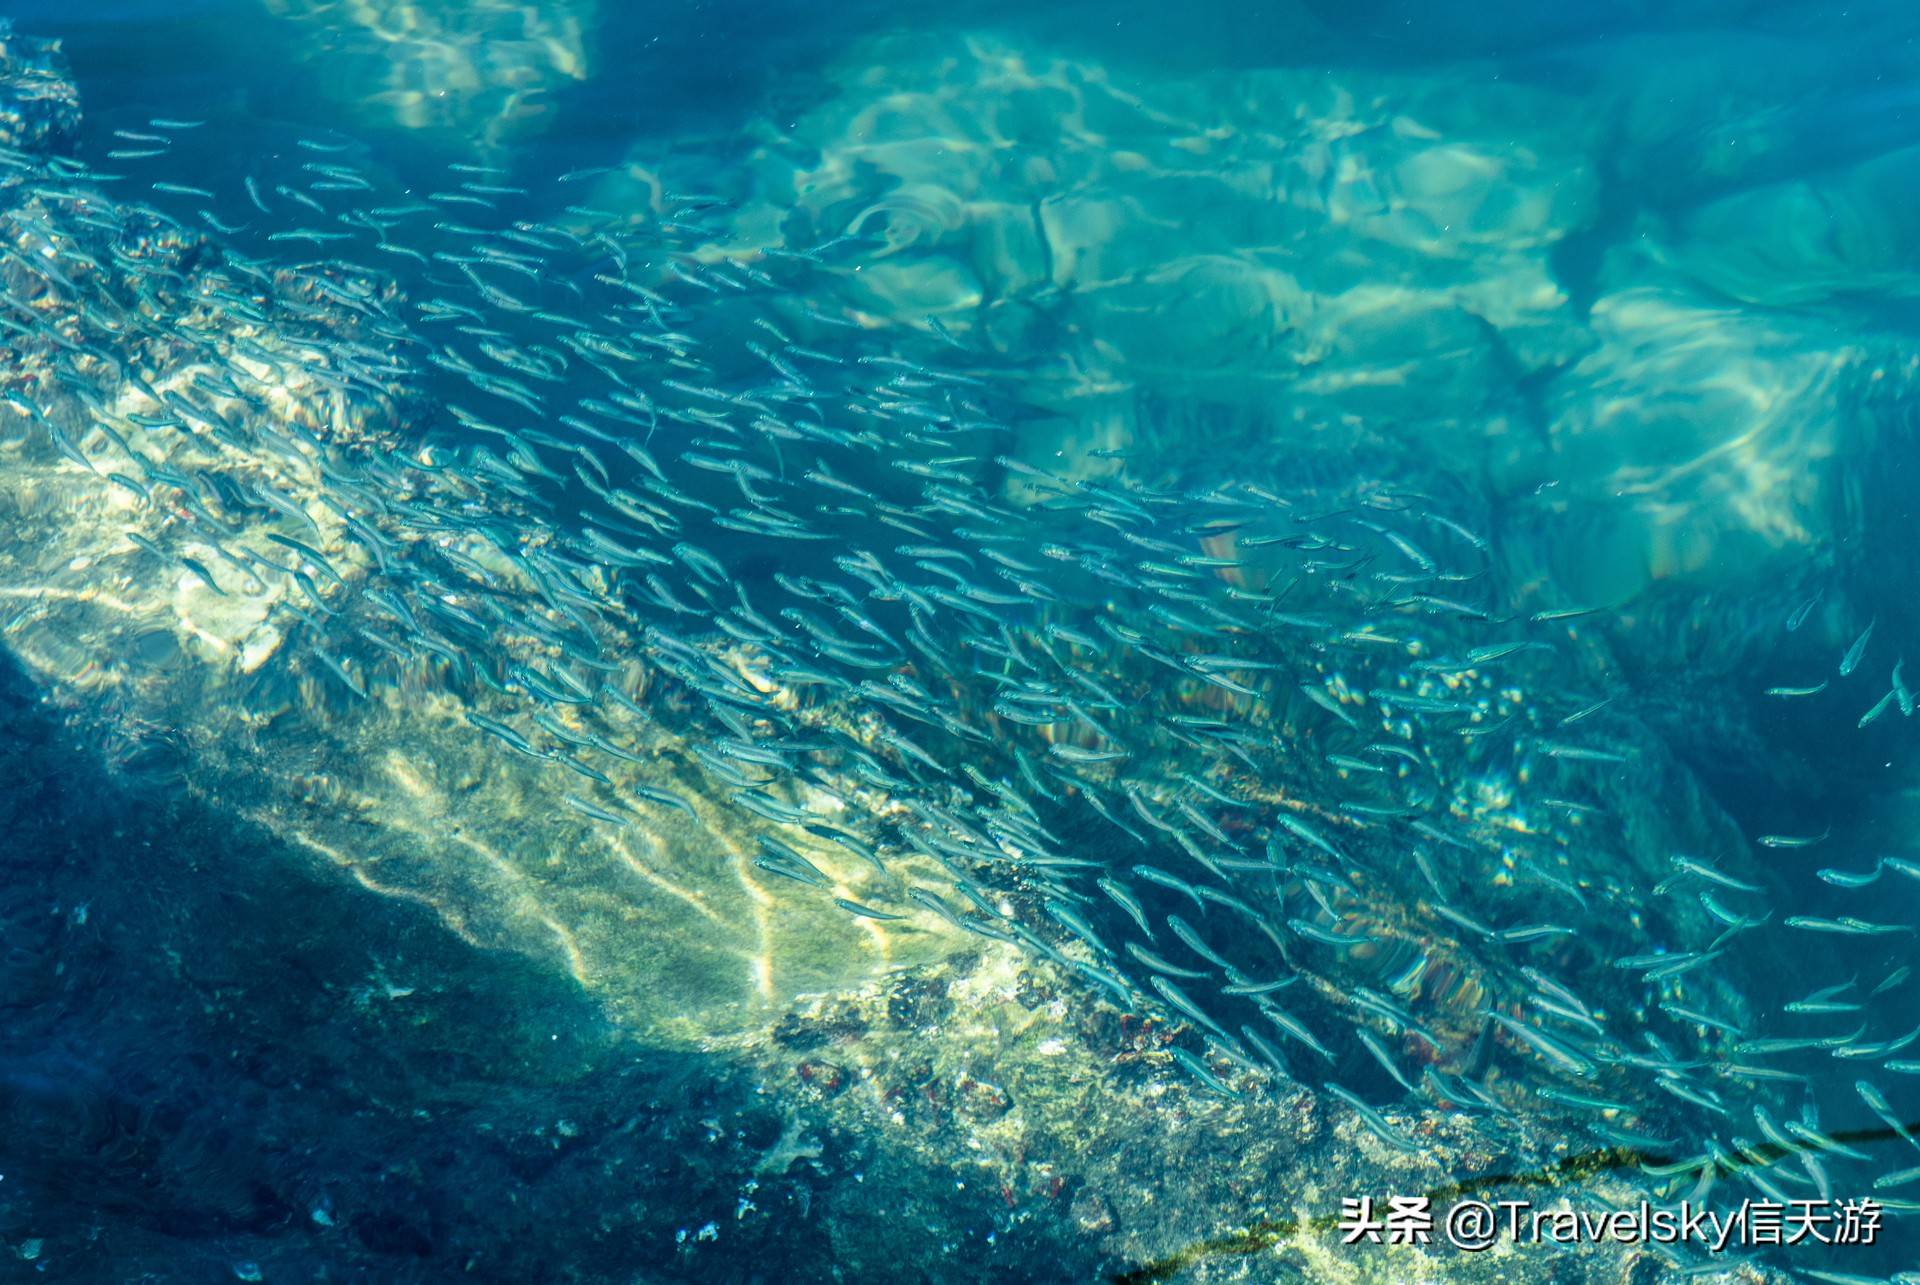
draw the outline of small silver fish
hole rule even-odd
[[[1841,677],[1849,676],[1860,664],[1877,623],[1877,615],[1847,649],[1839,664],[1838,672]]]
[[[1796,836],[1775,834],[1760,836],[1757,841],[1761,846],[1777,849],[1793,849],[1810,847],[1823,841],[1831,835],[1831,826],[1819,834],[1811,836]]]

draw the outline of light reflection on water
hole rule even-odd
[[[254,220],[241,181],[275,192],[317,164],[348,165],[369,184],[366,208],[420,198],[458,164],[501,184],[504,214],[608,246],[530,282],[508,312],[568,306],[667,213],[695,231],[649,269],[760,268],[794,248],[852,245],[770,309],[775,329],[831,318],[860,341],[959,363],[1007,421],[992,451],[940,461],[1033,521],[1038,544],[1059,493],[1146,483],[1193,495],[1282,476],[1315,493],[1386,482],[1455,500],[1477,528],[1427,534],[1512,596],[1489,607],[1432,594],[1491,653],[1545,623],[1586,691],[1485,685],[1492,717],[1552,718],[1529,753],[1467,773],[1453,815],[1502,832],[1483,883],[1460,889],[1429,867],[1406,874],[1406,902],[1353,918],[1409,939],[1358,961],[1416,984],[1426,890],[1511,908],[1528,864],[1500,845],[1577,832],[1582,804],[1531,797],[1575,763],[1620,759],[1578,739],[1617,715],[1708,784],[1715,806],[1646,821],[1656,836],[1711,837],[1796,892],[1771,905],[1770,935],[1805,897],[1818,917],[1856,912],[1815,869],[1909,841],[1904,711],[1881,700],[1920,621],[1908,543],[1916,271],[1912,19],[1887,5],[1827,26],[1799,11],[1693,5],[1684,13],[1566,16],[1484,7],[1446,23],[1422,6],[1278,7],[1254,20],[1234,5],[1141,16],[1077,10],[596,6],[226,3],[69,14],[27,7],[23,26],[67,38],[87,110],[81,151],[95,161],[157,116],[195,119],[162,163],[128,162],[123,192],[157,180],[212,189],[233,244],[278,265],[309,258],[271,239],[299,209]],[[576,982],[639,994],[643,973],[597,889],[529,904],[500,939],[521,950],[526,922],[560,940]],[[1607,888],[1609,873],[1542,884],[1542,920],[1517,931],[1596,940],[1657,925],[1665,888]],[[1835,957],[1802,978],[1743,964],[1755,1007],[1768,1010],[1862,968],[1878,983],[1900,956],[1818,926]],[[1426,804],[1426,768],[1390,779],[1359,736],[1328,757],[1365,816]],[[1469,1039],[1484,981],[1435,946],[1428,999]],[[1245,589],[1230,529],[1196,528],[1169,556],[1199,560],[1209,589]],[[1818,683],[1871,620],[1880,633],[1862,680],[1801,699],[1760,696],[1770,683]],[[778,997],[773,902],[752,884],[756,1003]],[[1306,696],[1335,721],[1379,696],[1327,659]],[[761,587],[763,548],[716,542],[727,576]],[[461,254],[473,237],[455,220],[408,243],[417,256]],[[1861,1112],[1843,1066],[1812,1094],[1848,1123]],[[1196,718],[1238,710],[1225,685],[1171,705]],[[1429,561],[1397,531],[1354,562]],[[1396,1091],[1377,1066],[1357,1057],[1338,1072],[1376,1096]],[[1836,852],[1741,841],[1834,829]],[[463,839],[518,888],[520,854]],[[854,936],[884,961],[891,942],[884,910]],[[736,348],[756,333],[715,307],[713,337]],[[1917,1016],[1897,987],[1875,1012],[1893,1026]],[[1914,893],[1889,876],[1884,915],[1910,915]],[[189,222],[198,198],[161,191],[150,199]],[[712,916],[697,884],[652,883]],[[1624,1002],[1608,1018],[1639,1029],[1661,1020]],[[437,279],[404,263],[392,271],[421,297]],[[1431,661],[1420,635],[1384,640]],[[1381,644],[1358,627],[1340,646]]]

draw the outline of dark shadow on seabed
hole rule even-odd
[[[197,805],[176,779],[164,732],[134,756],[133,786],[75,744],[9,659],[0,658],[0,1043],[0,1239],[15,1271],[52,1281],[265,1279],[378,1281],[679,1279],[696,1273],[675,1258],[674,1227],[698,1227],[726,1208],[783,1126],[741,1078],[700,1058],[635,1051],[570,984],[511,954],[483,955],[452,940],[430,913],[307,876],[270,841]],[[702,1247],[702,1279],[802,1279],[827,1257],[816,1225],[796,1216],[731,1224],[725,1244]],[[762,1204],[774,1209],[804,1176],[768,1182]]]
[[[455,938],[432,911],[332,878],[247,823],[216,813],[192,797],[179,729],[149,728],[138,742],[86,745],[0,650],[0,1050],[0,1280],[21,1272],[49,1282],[282,1281],[785,1282],[873,1279],[895,1233],[918,1244],[998,1232],[965,1261],[923,1262],[898,1280],[1092,1280],[1103,1263],[1097,1244],[1065,1235],[1059,1222],[1010,1219],[992,1185],[955,1182],[959,1170],[890,1151],[885,1139],[811,1118],[747,1062],[642,1048],[566,977],[516,953],[478,951]]]

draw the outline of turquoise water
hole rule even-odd
[[[9,876],[0,903],[0,1259],[23,1280],[511,1280],[1903,1280],[1918,1270],[1920,857],[1911,771],[1916,245],[1915,17],[1896,6],[1473,7],[705,6],[264,0],[64,7],[10,5],[0,109],[0,605]],[[1494,1253],[1447,1243],[1446,1212],[1473,1198],[1604,1215],[1655,1208],[1744,1221],[1720,1239],[1494,1235]],[[1434,1238],[1404,1245],[1341,1234],[1345,1199],[1428,1198]],[[1762,1222],[1798,1210],[1825,1234],[1772,1244]]]

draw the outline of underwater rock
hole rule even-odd
[[[79,98],[58,43],[19,36],[11,30],[10,24],[0,23],[0,104],[0,145],[26,152],[47,152],[60,149],[70,143],[80,124]]]
[[[932,965],[918,979],[963,995],[962,1020],[923,1050],[931,1065],[904,1065],[883,1026],[842,1046],[844,1061],[864,1069],[847,1092],[802,1113],[821,1133],[876,1139],[883,1149],[862,1154],[862,1181],[900,1184],[903,1235],[923,1236],[936,1226],[960,1229],[983,1264],[999,1261],[995,1243],[1057,1245],[1062,1278],[1122,1281],[1274,1279],[1361,1282],[1419,1279],[1466,1282],[1545,1278],[1598,1282],[1624,1279],[1650,1250],[1616,1243],[1506,1246],[1486,1256],[1458,1253],[1439,1243],[1403,1247],[1343,1244],[1336,1226],[1343,1197],[1440,1191],[1480,1174],[1536,1175],[1517,1195],[1549,1207],[1561,1196],[1555,1166],[1567,1165],[1564,1195],[1577,1208],[1633,1207],[1640,1198],[1629,1170],[1614,1169],[1596,1152],[1592,1168],[1569,1163],[1568,1139],[1551,1124],[1517,1115],[1489,1130],[1456,1113],[1389,1110],[1421,1143],[1417,1155],[1389,1151],[1354,1120],[1302,1085],[1222,1070],[1238,1097],[1228,1099],[1198,1086],[1160,1042],[1120,1056],[1088,1043],[1080,1032],[1091,1008],[1109,1008],[1102,999],[1077,996],[1034,1010],[1019,998],[1017,954],[991,952],[974,966]],[[844,1268],[857,1279],[884,1272],[889,1242],[879,1243],[847,1184],[829,1184],[814,1196]],[[981,1112],[965,1092],[974,1067],[990,1067],[1006,1109]],[[1044,962],[1030,967],[1069,997],[1078,989]],[[854,1001],[877,1013],[888,1003],[885,987],[860,991]],[[1518,1086],[1495,1077],[1488,1084],[1499,1099],[1523,1105]],[[984,1193],[992,1221],[984,1227],[968,1218],[975,1193]],[[1673,1255],[1650,1260],[1655,1271],[1672,1273],[1693,1260]],[[1786,1276],[1750,1263],[1753,1281],[1781,1285]],[[945,1217],[923,1202],[943,1188],[951,1195]],[[794,1014],[804,1024],[815,1007],[809,1003]]]
[[[974,47],[895,93],[892,70],[820,110],[826,144],[771,183],[784,217],[653,191],[646,216],[587,241],[566,221],[482,229],[487,271],[578,287],[559,313],[471,271],[427,299],[342,252],[320,263],[257,259],[29,162],[0,189],[15,348],[0,449],[0,637],[76,734],[287,860],[435,917],[466,948],[529,960],[592,1000],[622,1040],[722,1052],[761,1072],[777,1121],[676,1113],[661,1131],[737,1142],[752,1179],[822,1226],[837,1268],[879,1276],[913,1252],[966,1271],[1015,1228],[1153,1273],[1252,1249],[1327,1278],[1497,1273],[1414,1250],[1362,1262],[1300,1232],[1352,1193],[1416,1190],[1577,1154],[1582,1199],[1669,1198],[1717,1179],[1717,1116],[1788,1105],[1790,1078],[1734,1060],[1777,988],[1790,942],[1762,933],[1784,888],[1622,685],[1591,591],[1638,590],[1535,567],[1494,540],[1529,460],[1606,434],[1558,378],[1666,407],[1676,329],[1703,319],[1626,272],[1583,320],[1551,275],[1551,250],[1596,217],[1578,136],[1501,145],[1425,81],[1274,74],[1186,87],[1150,105],[1084,68]],[[384,1204],[324,1213],[370,1253],[433,1260],[452,1251],[405,1173]],[[500,1144],[512,1173],[531,1183],[594,1151],[569,1113]],[[673,1232],[677,1267],[696,1276],[761,1192]],[[1770,366],[1774,332],[1744,318],[1700,343]],[[1816,400],[1854,368],[1811,361],[1773,373]],[[1025,378],[1005,335],[1061,335],[1058,359]],[[374,969],[357,1000],[372,1009],[411,999],[415,982]],[[1568,1273],[1615,1272],[1625,1250],[1591,1246]],[[742,249],[741,226],[792,240]],[[1650,568],[1697,574],[1688,549]],[[1619,485],[1583,456],[1582,482]]]
[[[1163,84],[1139,94],[1102,66],[974,36],[960,56],[936,58],[906,39],[855,51],[839,94],[767,136],[740,189],[736,234],[710,247],[719,261],[843,235],[871,244],[830,285],[864,326],[921,329],[937,323],[997,368],[1012,356],[1038,360],[1004,373],[1030,405],[1088,423],[1018,443],[1030,462],[1085,442],[1154,451],[1132,427],[1139,401],[1188,402],[1237,410],[1233,445],[1278,449],[1334,410],[1393,418],[1401,450],[1422,434],[1443,433],[1451,449],[1472,450],[1468,434],[1433,418],[1501,413],[1501,385],[1573,358],[1588,345],[1547,267],[1553,247],[1593,219],[1592,142],[1547,91],[1489,82],[1478,98],[1410,76],[1262,71]],[[651,198],[630,174],[605,181],[592,204],[614,211]],[[1515,141],[1515,121],[1536,122],[1537,137]]]
[[[308,70],[345,112],[366,125],[444,131],[460,138],[498,145],[535,130],[552,109],[552,92],[589,75],[588,33],[595,19],[595,0],[293,0],[261,0],[269,14],[299,25],[312,55]]]
[[[1739,191],[1685,211],[1663,243],[1665,264],[1727,298],[1766,308],[1789,308],[1872,299],[1877,309],[1912,299],[1920,290],[1920,254],[1912,245],[1908,215],[1920,194],[1920,146],[1910,146],[1879,154],[1853,165]]]
[[[1917,140],[1911,115],[1916,60],[1901,11],[1889,6],[1856,11],[1848,24],[1830,24],[1808,11],[1751,12],[1739,21],[1685,30],[1666,26],[1612,33],[1606,40],[1541,51],[1521,63],[1527,72],[1591,96],[1591,111],[1615,127],[1609,166],[1617,186],[1668,214],[1683,211],[1741,191],[1769,186],[1809,172],[1842,168],[1910,146]],[[1673,74],[1648,76],[1650,66],[1672,67]],[[1784,224],[1773,231],[1794,235]]]
[[[1108,1202],[1096,1192],[1083,1188],[1072,1200],[1071,1213],[1078,1230],[1090,1235],[1103,1235],[1115,1229],[1114,1215]]]
[[[155,293],[166,316],[203,317],[206,295],[253,289],[274,319],[153,332],[123,366],[39,340],[3,378],[10,399],[0,474],[0,518],[11,538],[0,552],[0,597],[9,652],[129,764],[146,759],[158,728],[175,743],[180,782],[199,799],[374,893],[425,903],[475,948],[520,950],[545,959],[606,1000],[645,1039],[699,1045],[759,1027],[797,994],[847,983],[952,948],[939,922],[900,925],[856,918],[820,898],[813,912],[775,912],[753,859],[760,826],[715,808],[664,728],[643,728],[602,775],[658,794],[570,807],[596,783],[490,739],[453,703],[428,691],[368,690],[355,662],[332,654],[356,637],[326,602],[324,586],[361,584],[393,545],[366,524],[385,520],[363,495],[346,504],[328,477],[343,459],[371,459],[390,449],[408,397],[403,384],[346,382],[336,354],[377,347],[356,307],[382,289],[374,280],[284,272],[252,282],[208,262],[199,236],[102,196],[67,199],[10,183],[0,233],[15,254],[0,270],[9,293],[63,307],[21,256],[53,242],[96,248],[103,287]],[[155,502],[147,483],[59,449],[67,434],[105,444],[95,413],[142,433],[125,415],[172,419],[167,439],[148,429],[146,449],[166,451],[159,477],[220,476],[178,509]],[[790,842],[856,898],[876,873],[850,853],[794,826]],[[91,343],[114,342],[71,302],[50,323]],[[210,390],[207,410],[183,409],[182,391]],[[627,664],[621,681],[644,693],[645,670]],[[115,239],[138,249],[116,262],[102,247]],[[470,556],[499,565],[499,552],[479,541]]]
[[[1535,510],[1558,510],[1582,538],[1557,541],[1565,560],[1553,568],[1556,580],[1574,600],[1627,603],[1653,581],[1678,580],[1738,591],[1766,581],[1784,563],[1806,560],[1832,533],[1834,458],[1851,434],[1846,420],[1871,357],[1861,347],[1801,320],[1748,313],[1683,290],[1647,284],[1612,291],[1594,302],[1591,325],[1600,344],[1548,389],[1550,461],[1513,477],[1514,491],[1541,477],[1556,485],[1521,503]]]
[[[1751,35],[1752,55],[1707,59],[1716,71],[1648,96],[1639,68],[1694,48],[1692,36],[1663,30],[1622,36],[1634,53],[1538,51],[1531,83],[1511,83],[1464,63],[1451,75],[1280,69],[1197,76],[1136,89],[1124,70],[982,34],[938,55],[904,37],[852,50],[836,74],[841,92],[793,120],[763,121],[755,164],[737,172],[687,171],[672,182],[727,189],[739,210],[704,252],[720,264],[846,236],[822,283],[864,328],[943,333],[1026,404],[1009,456],[1078,481],[1114,476],[1119,460],[1204,477],[1224,452],[1286,453],[1333,438],[1380,466],[1490,479],[1570,588],[1616,604],[1654,585],[1799,580],[1811,549],[1838,536],[1828,468],[1865,406],[1857,377],[1893,354],[1753,306],[1856,297],[1905,280],[1897,229],[1912,168],[1899,129],[1846,140],[1847,167],[1816,180],[1755,185],[1820,143],[1802,134],[1768,145],[1767,125],[1806,127],[1780,107],[1789,86],[1830,82],[1833,68],[1778,31]],[[1700,135],[1693,118],[1742,119],[1740,111],[1676,112],[1672,95],[1733,96],[1756,117],[1736,141]],[[1596,131],[1551,85],[1556,77],[1620,100],[1626,124],[1618,135]],[[610,211],[657,205],[662,180],[649,168],[604,180],[592,203]],[[984,479],[1021,504],[1041,503],[1049,492],[1014,472]],[[1900,59],[1862,31],[1847,47],[1865,68]],[[1642,177],[1636,210],[1600,185],[1620,173]],[[1859,95],[1834,88],[1835,111]]]

